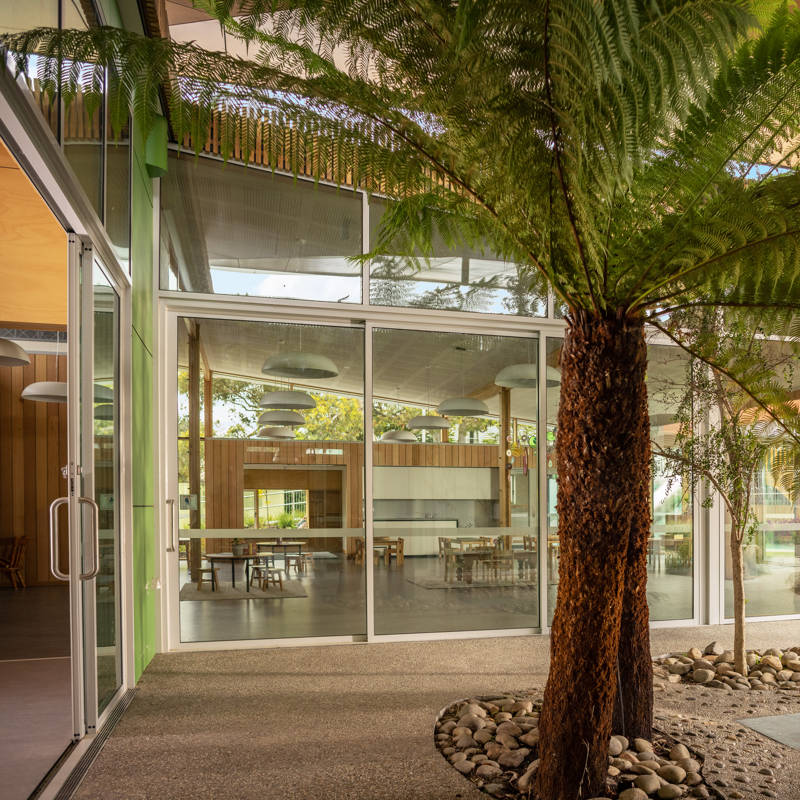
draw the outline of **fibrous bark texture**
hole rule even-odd
[[[537,795],[543,800],[573,800],[604,795],[607,770],[607,750],[617,689],[617,661],[626,579],[629,574],[632,597],[643,603],[645,624],[646,533],[649,528],[649,436],[645,379],[646,350],[642,320],[597,317],[577,312],[568,328],[561,356],[561,394],[556,442],[560,552],[558,599],[551,634],[551,661],[540,722],[540,764],[537,777]],[[641,612],[631,615],[631,629],[640,632]],[[629,570],[629,555],[635,562]]]

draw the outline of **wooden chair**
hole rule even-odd
[[[380,559],[383,559],[385,566],[389,567],[389,556],[390,548],[388,544],[378,545],[373,546],[373,557],[374,565],[377,566]]]
[[[19,537],[14,539],[8,552],[6,557],[0,557],[0,573],[7,574],[14,590],[21,588],[26,588],[24,576],[24,554],[26,545],[26,541],[25,537]]]
[[[442,537],[444,541],[443,555],[444,561],[444,578],[446,582],[451,582],[457,577],[457,558],[461,551],[453,546],[451,541],[446,537]]]
[[[364,555],[365,549],[364,540],[361,538],[356,538],[355,542],[354,563],[357,565],[363,565],[364,561]]]
[[[251,574],[250,581],[251,585],[257,580],[260,589],[264,590],[271,585],[279,586],[280,591],[283,591],[283,569],[271,567],[261,564],[256,564],[251,569]]]
[[[198,592],[201,591],[203,583],[209,581],[205,576],[210,575],[211,590],[214,591],[219,584],[219,578],[218,574],[219,568],[215,567],[201,567],[198,571],[198,581],[197,588]]]
[[[301,554],[303,569],[303,571],[310,571],[314,568],[314,563],[313,552],[302,552]]]
[[[303,556],[298,554],[291,555],[287,554],[285,557],[285,567],[287,575],[288,576],[292,567],[294,567],[298,575],[304,572],[304,563]]]
[[[404,563],[404,538],[399,538],[394,540],[389,539],[381,543],[386,545],[387,550],[386,557],[387,564],[390,563],[392,557],[394,557],[398,566]]]

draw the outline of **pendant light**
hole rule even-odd
[[[114,407],[113,403],[104,402],[102,403],[97,403],[94,408],[94,420],[100,420],[109,421],[114,419]]]
[[[21,395],[22,399],[40,402],[48,402],[67,403],[67,383],[60,381],[41,381],[29,384],[22,390]]]
[[[454,348],[460,352],[461,396],[448,398],[439,403],[438,410],[441,415],[476,417],[488,415],[489,410],[484,402],[476,398],[467,397],[465,392],[464,381],[464,353],[466,350],[465,346],[458,345]]]
[[[67,402],[67,383],[63,381],[42,381],[32,383],[25,387],[21,393],[22,399],[40,402]],[[114,395],[113,390],[100,384],[94,384],[94,403],[113,403]]]
[[[417,442],[416,436],[410,431],[400,429],[402,430],[390,430],[385,432],[381,437],[381,441],[397,443],[408,443]]]
[[[294,427],[302,425],[305,423],[304,417],[296,411],[290,410],[273,410],[263,412],[258,419],[258,424],[266,426],[273,426]]]
[[[439,413],[443,415],[456,416],[478,417],[487,415],[489,412],[488,408],[484,402],[478,399],[464,396],[449,398],[440,403],[438,407]]]
[[[408,428],[416,430],[440,430],[451,428],[451,423],[443,417],[434,415],[419,415],[411,419],[407,424]]]
[[[495,384],[505,388],[535,388],[538,384],[538,370],[536,364],[526,363],[508,365],[500,371],[495,378]],[[553,387],[561,384],[561,377],[558,369],[548,366],[546,370],[547,387]]]
[[[414,417],[406,423],[408,428],[415,430],[441,430],[450,428],[450,422],[446,419],[440,416],[424,414]],[[428,403],[430,407],[430,387],[429,372],[430,368],[428,364],[426,367],[426,381],[428,396]]]
[[[336,377],[339,373],[338,368],[332,360],[324,355],[304,352],[290,352],[272,356],[266,360],[262,368],[262,373],[288,378],[323,379]]]
[[[30,364],[30,358],[25,350],[15,342],[9,339],[4,338],[0,338],[0,366],[7,366],[11,367],[18,366],[24,366]]]
[[[290,440],[295,437],[295,433],[291,428],[280,426],[269,426],[261,429],[258,434],[258,437],[276,440]]]
[[[268,409],[285,409],[308,410],[316,407],[316,402],[313,397],[302,391],[293,390],[291,391],[274,391],[265,393],[262,397],[259,404],[261,408]]]

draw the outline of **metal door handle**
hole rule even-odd
[[[165,501],[170,506],[170,543],[165,552],[175,552],[175,502],[174,498],[170,498]]]
[[[50,505],[49,510],[50,542],[50,570],[52,575],[56,578],[63,581],[69,581],[69,575],[62,572],[58,569],[59,556],[58,533],[58,519],[57,510],[60,506],[69,503],[67,496],[54,499]]]
[[[87,572],[80,574],[80,579],[85,581],[95,578],[99,572],[100,568],[99,553],[99,506],[94,500],[88,497],[80,496],[77,499],[79,503],[88,504],[92,510],[92,518],[94,531],[92,537],[93,545],[94,567]]]

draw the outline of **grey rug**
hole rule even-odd
[[[527,589],[534,588],[538,585],[536,580],[518,580],[514,581],[508,580],[474,580],[470,583],[454,580],[451,582],[447,582],[442,579],[430,578],[407,578],[406,580],[411,583],[426,589],[463,589],[486,588],[523,588]]]
[[[275,599],[308,597],[300,581],[284,579],[282,591],[274,585],[262,591],[256,584],[252,586],[250,592],[246,591],[243,578],[241,585],[238,581],[235,590],[230,582],[220,582],[217,586],[216,591],[211,591],[210,582],[204,582],[203,589],[199,592],[195,583],[187,583],[180,589],[180,601],[207,601]]]
[[[800,714],[785,714],[787,715],[747,718],[738,720],[741,724],[745,725],[767,737],[787,746],[800,750]]]

